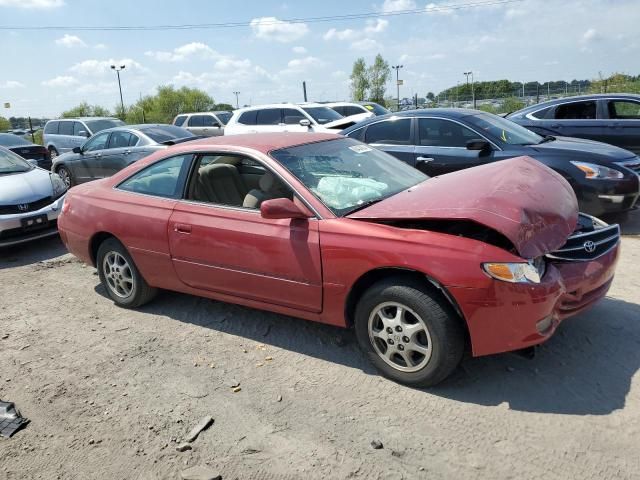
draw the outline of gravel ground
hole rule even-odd
[[[165,291],[151,304],[134,312],[118,308],[106,297],[95,272],[66,253],[58,238],[0,253],[0,399],[14,401],[31,423],[10,440],[0,439],[0,479],[178,479],[182,471],[195,465],[208,466],[226,479],[313,479],[317,478],[406,479],[420,478],[615,479],[640,478],[640,300],[638,272],[640,257],[640,211],[625,219],[622,259],[610,295],[588,312],[567,321],[531,361],[512,354],[465,360],[452,379],[436,389],[420,390],[400,386],[378,376],[360,354],[353,335],[340,329]],[[183,452],[175,450],[194,425],[209,414],[216,421]],[[382,442],[382,449],[372,449],[371,441]]]

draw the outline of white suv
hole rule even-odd
[[[225,127],[225,135],[230,135],[248,133],[275,132],[313,132],[336,133],[360,120],[349,117],[344,117],[325,105],[315,103],[293,104],[286,103],[248,107],[233,111],[233,115]]]

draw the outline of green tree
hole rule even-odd
[[[379,53],[375,58],[373,64],[367,69],[367,73],[370,90],[369,100],[379,103],[384,101],[384,97],[386,90],[386,85],[390,75],[390,68],[388,62],[387,63]]]
[[[0,117],[0,132],[5,132],[10,129],[11,129],[11,123],[6,118],[2,117]]]
[[[427,99],[432,102],[435,100],[435,94],[432,92],[428,92],[426,96]]]
[[[170,85],[158,87],[156,94],[145,96],[133,105],[128,108],[126,114],[126,121],[129,123],[140,123],[143,110],[146,123],[170,123],[177,114],[191,112],[204,112],[213,110],[216,105],[214,99],[205,92],[195,88],[184,87],[177,89]]]
[[[223,111],[231,111],[235,109],[231,104],[223,103],[219,103],[214,106],[214,110]]]
[[[509,113],[514,112],[521,109],[525,107],[525,103],[520,100],[519,98],[515,97],[509,97],[504,100],[501,110],[502,113]]]
[[[91,105],[84,101],[75,107],[69,110],[62,112],[61,116],[62,118],[83,117],[101,117],[110,116],[111,114],[107,109],[101,106],[97,105]]]
[[[364,58],[358,58],[354,63],[350,77],[351,85],[351,96],[353,101],[363,101],[366,99],[369,88],[369,82],[366,64]]]

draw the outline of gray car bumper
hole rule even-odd
[[[0,248],[14,245],[58,234],[57,225],[57,219],[60,213],[64,199],[64,195],[40,210],[20,214],[0,215]],[[43,224],[35,223],[32,225],[24,225],[38,218],[42,220]]]

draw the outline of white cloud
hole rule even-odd
[[[0,89],[8,89],[23,88],[26,86],[25,85],[18,81],[12,80],[6,80],[8,81],[0,82]]]
[[[175,62],[184,60],[190,57],[197,56],[201,58],[215,58],[221,55],[220,54],[204,43],[198,42],[191,42],[193,43],[186,44],[176,48],[169,52],[167,51],[149,51],[145,52],[145,55],[154,58],[159,61],[168,62]]]
[[[372,37],[385,31],[389,23],[386,19],[378,19],[376,21],[368,20],[363,29],[350,29],[338,30],[334,28],[329,29],[323,36],[324,40],[328,41],[335,40],[352,42],[350,48],[354,50],[359,50],[363,51],[381,47]]]
[[[61,7],[65,5],[65,0],[0,0],[0,7],[6,6],[7,7],[14,7],[28,9],[49,9]]]
[[[372,39],[368,38],[363,38],[365,39],[354,41],[350,46],[351,49],[361,51],[369,51],[380,48],[380,44],[376,41]]]
[[[233,57],[229,57],[225,56],[216,61],[214,65],[215,69],[221,71],[225,71],[242,69],[246,69],[251,67],[251,61],[247,59],[237,59]]]
[[[74,35],[64,34],[64,36],[55,40],[55,44],[69,48],[76,47],[86,47],[86,43],[79,37]]]
[[[288,62],[288,68],[292,70],[303,70],[309,67],[316,67],[324,65],[324,61],[312,56],[308,56],[303,58],[293,59]]]
[[[388,13],[396,11],[409,10],[416,9],[416,4],[414,0],[385,0],[382,9],[383,12]]]
[[[589,43],[601,39],[601,35],[594,29],[590,28],[582,35],[582,39],[581,39],[583,43]]]
[[[69,70],[78,74],[88,76],[99,76],[104,75],[111,70],[111,65],[119,66],[124,65],[126,70],[143,71],[147,71],[140,63],[128,58],[115,60],[114,59],[104,60],[90,59],[76,64],[69,68]]]
[[[252,19],[250,24],[254,34],[257,38],[268,40],[273,40],[284,43],[291,42],[299,39],[306,35],[309,31],[308,26],[304,23],[293,23],[280,20],[275,17],[262,17]]]
[[[448,10],[446,5],[439,5],[435,3],[428,3],[425,8],[425,12],[434,14],[449,15],[453,15],[454,11],[450,9],[449,8]]]
[[[99,44],[94,45],[94,48],[99,50],[103,50],[107,49],[107,45],[106,45],[102,43],[97,43]]]
[[[41,82],[43,86],[52,87],[68,87],[77,84],[78,80],[73,77],[69,76],[57,76],[57,77]]]
[[[292,50],[293,52],[299,54],[305,54],[307,53],[307,49],[305,47],[301,46],[296,46],[292,48]]]

